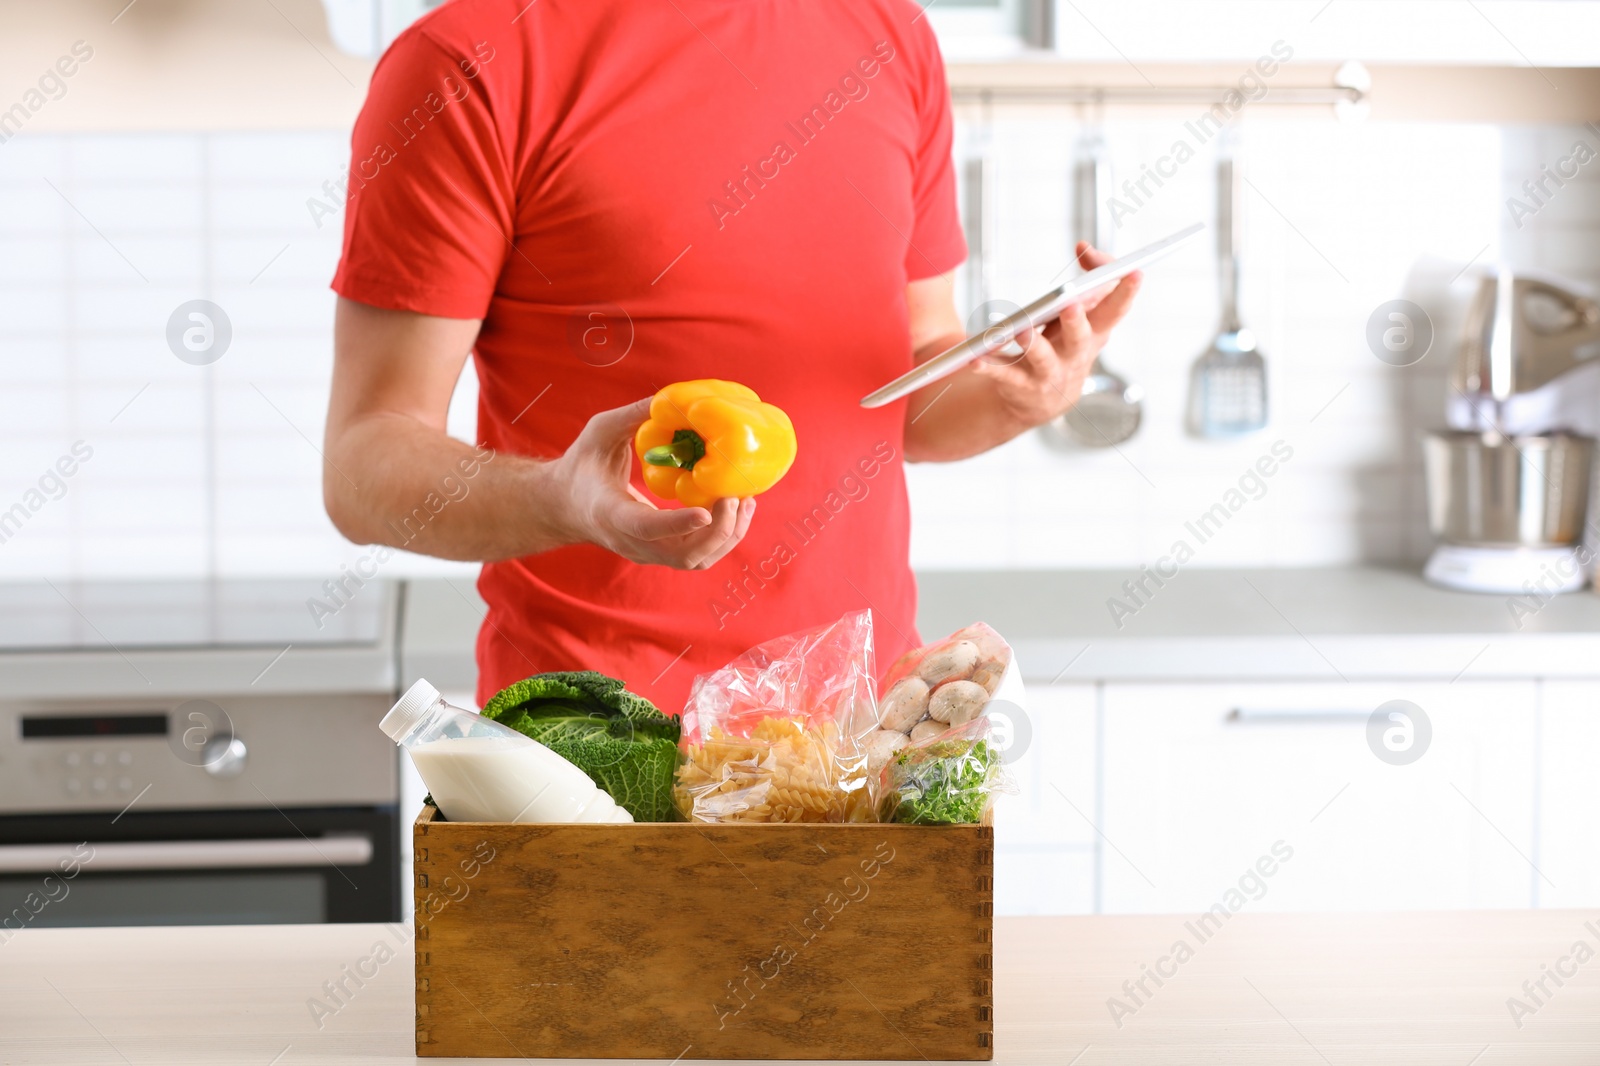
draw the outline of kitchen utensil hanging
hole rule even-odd
[[[989,103],[984,97],[979,116],[968,132],[964,157],[961,164],[962,224],[968,247],[968,257],[963,271],[969,311],[967,325],[967,335],[980,333],[1004,315],[1003,311],[991,305],[994,256],[994,192],[993,139]]]
[[[1124,442],[1136,433],[1142,421],[1142,389],[1105,367],[1102,353],[1097,356],[1084,383],[1080,397],[1074,405],[1044,427],[1047,439],[1081,448],[1109,447]],[[1110,187],[1109,160],[1103,136],[1096,130],[1083,140],[1073,171],[1074,222],[1073,229],[1076,238],[1104,251],[1110,251],[1110,236],[1102,226],[1101,190]]]
[[[989,202],[991,159],[987,144],[980,146],[962,162],[963,187],[963,226],[968,246],[968,257],[965,270],[968,297],[975,314],[989,302],[990,282],[989,269],[990,209]]]
[[[969,250],[966,266],[966,288],[971,309],[966,322],[967,336],[981,335],[1018,310],[1017,304],[993,298],[997,240],[995,160],[992,118],[988,95],[983,95],[980,116],[968,138],[968,154],[963,163],[962,181],[964,189],[962,209],[963,225]],[[989,356],[1010,362],[1023,354],[1024,346],[1012,339]]]
[[[1021,308],[1007,301],[976,299],[987,294],[988,267],[993,261],[992,190],[987,122],[972,140],[962,166],[962,211],[969,245],[969,260],[965,273],[968,300],[974,302],[968,317],[968,337],[862,398],[861,406],[876,409],[951,375],[979,358],[1014,359],[1023,354],[1026,335],[1047,325],[1067,307],[1135,271],[1143,270],[1187,244],[1205,228],[1198,222],[1056,286]]]
[[[1252,331],[1243,327],[1238,312],[1241,170],[1237,142],[1223,144],[1217,170],[1217,227],[1219,284],[1222,312],[1221,328],[1209,349],[1198,358],[1192,368],[1187,419],[1189,431],[1200,437],[1223,438],[1245,435],[1263,428],[1267,421],[1266,367]]]

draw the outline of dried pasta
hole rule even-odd
[[[703,822],[840,822],[873,820],[874,812],[868,797],[866,755],[851,741],[841,745],[836,723],[826,720],[809,725],[799,718],[765,717],[753,726],[747,739],[731,735],[714,725],[703,744],[686,744],[684,761],[678,768],[674,794],[679,810],[688,820]]]

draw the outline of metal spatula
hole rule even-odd
[[[1205,437],[1229,437],[1252,433],[1264,427],[1267,421],[1266,369],[1253,332],[1241,325],[1237,309],[1240,175],[1236,159],[1226,154],[1218,166],[1218,216],[1217,220],[1219,276],[1222,311],[1221,329],[1210,348],[1197,359],[1191,373],[1188,419],[1190,433]]]

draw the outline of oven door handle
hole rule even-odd
[[[139,841],[68,844],[32,844],[0,845],[0,874],[36,874],[65,873],[72,865],[93,871],[180,870],[227,868],[329,867],[366,865],[375,852],[370,836],[353,834],[294,839]]]

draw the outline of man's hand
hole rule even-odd
[[[696,506],[661,510],[630,484],[634,431],[649,417],[649,398],[624,407],[593,415],[565,455],[550,464],[550,474],[565,496],[572,540],[597,544],[634,562],[665,565],[681,569],[706,569],[722,558],[740,542],[748,529],[756,507],[755,499],[719,499],[710,511]]]
[[[1078,401],[1089,369],[1105,345],[1113,328],[1127,315],[1143,277],[1137,272],[1090,294],[1080,303],[1072,305],[1042,330],[1034,331],[1028,347],[1021,355],[991,354],[973,363],[976,373],[992,382],[999,401],[1008,417],[1026,429],[1051,421]],[[1113,260],[1111,256],[1079,241],[1076,250],[1078,261],[1086,272]]]
[[[708,568],[740,542],[754,514],[755,500],[722,499],[712,508],[659,509],[630,488],[633,431],[648,416],[648,400],[595,415],[562,457],[550,460],[482,451],[446,435],[450,396],[481,326],[477,320],[456,320],[374,308],[340,298],[336,320],[335,363],[325,445],[324,495],[329,515],[340,531],[356,543],[381,543],[443,558],[483,561],[517,558],[577,543],[593,543],[633,561],[689,569]]]
[[[953,461],[981,453],[1057,416],[1077,402],[1090,367],[1114,328],[1127,314],[1143,279],[1138,271],[1066,308],[1057,320],[1034,333],[1022,354],[994,353],[975,362],[944,381],[935,382],[913,394],[906,410],[905,453],[910,461]],[[962,340],[965,335],[954,307],[950,276],[911,283],[907,292],[913,353],[919,365]],[[1111,257],[1080,241],[1075,251],[1080,265],[1088,271],[1109,262]]]

